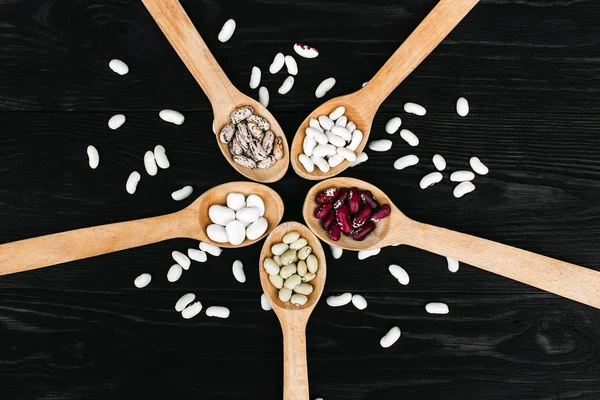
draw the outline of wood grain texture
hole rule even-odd
[[[343,173],[378,185],[411,218],[600,270],[600,161],[598,157],[600,28],[600,3],[592,1],[484,0],[386,101],[375,118],[371,138],[395,141],[389,153],[370,154],[370,161]],[[37,1],[14,0],[0,4],[0,243],[64,230],[159,215],[181,209],[169,193],[189,183],[198,192],[241,177],[221,156],[211,130],[212,114],[206,98],[139,0]],[[6,399],[131,399],[157,397],[184,399],[281,399],[282,335],[275,315],[259,309],[260,286],[255,267],[260,245],[229,251],[203,264],[194,264],[175,286],[166,281],[172,251],[198,246],[196,241],[182,239],[0,278],[0,390]],[[328,274],[324,297],[346,291],[364,294],[370,306],[361,313],[350,306],[335,310],[319,302],[307,328],[310,398],[339,399],[597,399],[600,395],[598,359],[600,314],[595,310],[465,265],[455,275],[448,272],[444,258],[404,246],[383,249],[380,255],[360,262],[348,251],[337,261],[328,256]],[[188,1],[182,3],[231,81],[246,94],[257,96],[247,86],[252,65],[260,66],[273,98],[269,107],[290,139],[304,117],[319,104],[313,91],[321,80],[332,75],[339,81],[325,99],[353,91],[368,80],[435,5],[435,0],[318,2],[306,1]],[[286,75],[265,73],[276,51],[291,53],[294,41],[309,43],[321,51],[317,60],[298,59],[300,72],[293,90],[286,96],[273,95]],[[159,143],[166,147],[172,167],[153,178],[143,176],[135,196],[127,195],[123,185],[132,169],[143,170],[143,153]],[[225,321],[201,316],[186,322],[173,310],[177,298],[192,290],[204,304],[230,306],[233,315]],[[448,173],[466,167],[474,154],[490,166],[490,174],[476,179],[477,191],[459,200],[453,198]],[[302,200],[312,184],[291,172],[272,186],[285,199],[285,220],[301,220]],[[444,181],[425,192],[418,187],[419,180],[434,167],[426,161],[439,152],[449,161]],[[414,149],[382,129],[391,116],[402,116],[404,126],[418,135],[422,143]],[[158,110],[169,107],[183,111],[187,121],[180,127],[159,120]],[[230,16],[238,21],[237,32],[229,43],[219,44],[215,35]],[[393,161],[411,151],[424,161],[405,172],[392,170]],[[395,324],[402,329],[402,337],[391,349],[380,349],[378,340]],[[409,286],[401,286],[386,271],[390,263],[401,264],[412,277]],[[429,301],[445,301],[452,311],[446,316],[428,316],[423,307]],[[241,286],[230,275],[233,260],[243,260],[249,281]],[[402,105],[409,100],[428,106],[425,118],[403,114]],[[456,99],[463,94],[471,102],[471,115],[460,119],[453,110]],[[121,78],[108,69],[109,59],[125,59],[132,72]],[[89,170],[85,150],[90,143],[100,149],[99,169]],[[153,283],[143,291],[133,288],[133,279],[143,271],[153,273]],[[127,123],[116,132],[106,128],[108,118],[119,111],[127,115]]]

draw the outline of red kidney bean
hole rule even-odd
[[[340,192],[334,202],[334,206],[333,204],[334,209],[337,209],[343,205],[344,205],[349,193],[348,189],[344,188],[338,191]]]
[[[325,217],[331,210],[333,206],[332,203],[326,203],[317,207],[314,214],[315,217],[321,219]]]
[[[341,229],[339,225],[338,224],[334,224],[331,228],[329,232],[329,236],[331,240],[336,241],[337,241],[340,239],[341,235]]]
[[[322,226],[325,230],[329,230],[336,221],[335,211],[330,211],[321,221]]]
[[[383,205],[374,211],[370,218],[371,221],[379,221],[385,218],[389,215],[390,215],[391,211],[390,207],[387,205]]]
[[[360,193],[357,187],[352,187],[349,192],[348,199],[348,205],[350,213],[354,214],[358,212],[360,208]]]
[[[349,210],[347,206],[343,205],[335,211],[337,220],[342,232],[347,233],[349,233],[352,229],[352,224],[349,215]]]
[[[369,221],[371,222],[366,223],[353,234],[352,238],[357,241],[361,241],[365,239],[370,233],[374,231],[376,226],[375,222]]]
[[[375,209],[379,207],[379,205],[370,191],[362,191],[361,194],[361,198],[364,203]]]
[[[337,197],[339,192],[338,188],[332,187],[327,189],[326,189],[321,192],[317,195],[317,201],[316,199],[317,204],[322,204],[327,203],[332,201]]]
[[[355,229],[361,227],[368,220],[371,215],[372,210],[370,206],[365,204],[355,216],[352,223],[352,227]]]

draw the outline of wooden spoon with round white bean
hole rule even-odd
[[[275,191],[264,185],[252,182],[231,182],[210,189],[181,211],[161,216],[73,230],[0,245],[0,275],[9,274],[68,262],[150,244],[174,238],[189,238],[209,242],[223,248],[244,247],[257,242],[275,228],[282,218],[284,210],[283,201]],[[260,196],[265,205],[264,217],[268,223],[268,228],[260,237],[253,240],[246,239],[237,247],[227,243],[215,243],[206,236],[206,228],[211,222],[207,210],[214,204],[225,205],[227,195],[232,192],[241,193],[246,196],[253,194]]]
[[[372,184],[357,179],[340,177],[326,180],[314,185],[306,196],[303,208],[303,216],[308,226],[323,242],[346,249],[358,251],[379,248],[394,245],[408,245],[457,260],[476,267],[600,309],[600,272],[591,269],[554,259],[503,244],[415,221],[403,214],[385,193]],[[380,205],[388,204],[391,209],[390,215],[386,218],[376,222],[376,229],[362,241],[355,241],[349,236],[342,235],[339,241],[333,241],[321,225],[321,221],[314,216],[317,194],[330,187],[343,188],[356,187],[360,190],[370,190]]]

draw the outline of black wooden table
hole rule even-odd
[[[411,218],[499,241],[590,268],[600,269],[600,3],[590,0],[484,0],[385,103],[375,119],[371,138],[393,138],[384,132],[385,121],[398,114],[422,142],[412,150],[396,134],[391,152],[370,155],[370,161],[343,174],[376,183]],[[242,179],[221,157],[211,131],[212,114],[207,100],[139,0],[5,0],[0,3],[0,243],[64,230],[161,214],[181,208],[169,195],[182,185],[193,185],[197,194],[219,183]],[[171,252],[198,246],[192,240],[173,241],[0,278],[0,399],[280,399],[282,364],[280,329],[274,313],[262,311],[256,262],[261,246],[223,252],[222,256],[194,266],[174,285],[165,280]],[[598,399],[600,395],[600,311],[467,266],[452,275],[442,257],[405,247],[385,248],[379,256],[359,262],[355,253],[346,252],[340,260],[330,258],[325,296],[346,291],[363,294],[370,303],[366,311],[318,305],[307,330],[311,397],[331,399]],[[285,74],[262,76],[273,97],[269,107],[291,139],[300,121],[321,102],[314,97],[315,86],[330,75],[339,82],[326,98],[353,91],[371,77],[435,4],[435,0],[315,1],[186,1],[184,6],[233,83],[254,97],[247,84],[253,64],[266,71],[276,51],[291,54],[295,41],[311,44],[322,52],[316,60],[300,59],[295,87],[286,97],[275,94]],[[446,157],[450,171],[468,167],[468,158],[477,154],[492,170],[486,177],[476,177],[476,192],[455,200],[449,179],[424,192],[417,186],[421,177],[433,169],[428,159],[438,151]],[[145,173],[134,197],[125,193],[124,182],[133,169],[143,172],[142,153],[160,143],[166,147],[173,166],[150,180]],[[186,322],[173,308],[176,299],[192,290],[205,305],[222,304],[231,308],[231,318],[219,321],[202,315]],[[291,169],[284,179],[272,185],[285,199],[285,220],[301,220],[301,201],[312,183],[298,178]],[[393,160],[412,151],[425,161],[403,172],[392,169]],[[215,36],[227,18],[236,18],[239,29],[228,43],[220,44]],[[159,120],[161,108],[174,108],[184,113],[187,121],[180,127]],[[402,329],[402,338],[390,349],[381,349],[379,338],[394,324]],[[400,264],[410,273],[411,284],[402,287],[386,270],[390,263]],[[230,267],[234,259],[243,260],[249,281],[243,285],[234,281]],[[428,106],[427,117],[407,116],[401,108],[407,100]],[[111,57],[125,60],[132,71],[122,78],[107,68]],[[423,306],[432,300],[449,304],[449,315],[427,315]],[[469,99],[473,112],[466,118],[457,117],[453,106],[460,95]],[[87,167],[86,145],[98,147],[102,162],[96,171]],[[143,271],[154,274],[152,285],[142,290],[133,287],[133,279]],[[115,132],[105,124],[114,113],[125,113],[128,122]]]

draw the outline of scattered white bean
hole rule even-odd
[[[91,169],[95,169],[98,167],[100,159],[99,158],[99,153],[97,149],[92,145],[87,146],[87,153],[89,161],[89,165]]]
[[[235,212],[242,208],[246,207],[246,200],[244,195],[240,193],[233,193],[233,192],[228,194],[226,200],[227,208],[228,208]],[[210,214],[210,208],[209,210],[209,216]],[[235,217],[235,213],[234,216],[232,217]]]
[[[274,59],[269,68],[269,72],[272,74],[276,74],[277,73],[281,70],[284,65],[285,61],[285,56],[281,53],[277,53],[274,58]]]
[[[144,155],[144,164],[147,174],[151,176],[155,176],[158,172],[158,168],[155,160],[154,153],[151,151],[147,151]]]
[[[136,191],[139,182],[141,178],[141,176],[138,171],[133,171],[129,176],[126,183],[126,191],[130,194],[134,194]]]
[[[354,162],[356,159],[356,154],[352,151],[348,149],[343,147],[339,147],[337,150],[337,154],[341,156],[345,159],[350,162]]]
[[[404,140],[411,146],[413,147],[418,146],[419,142],[419,140],[417,136],[411,131],[407,129],[402,129],[400,133],[401,138]]]
[[[193,260],[199,262],[206,262],[207,260],[207,256],[206,252],[202,251],[202,250],[190,248],[187,253],[188,253],[188,257]]]
[[[249,84],[250,89],[255,89],[259,86],[261,79],[262,74],[260,68],[256,67],[258,66],[253,66],[252,69]]]
[[[358,258],[359,260],[363,260],[368,258],[379,254],[381,250],[380,248],[375,248],[377,249],[370,250],[366,250],[358,251]]]
[[[161,145],[157,145],[154,149],[154,157],[157,165],[162,169],[167,169],[170,167],[170,163],[168,157],[167,157],[165,148]]]
[[[260,218],[251,224],[246,228],[246,236],[248,240],[253,240],[257,239],[263,235],[266,231],[268,227],[268,221],[264,217],[260,217]]]
[[[448,270],[453,273],[457,272],[459,269],[459,263],[457,260],[447,257],[446,258],[447,260]]]
[[[190,305],[183,310],[182,310],[181,314],[184,319],[190,319],[194,317],[200,313],[202,309],[202,305],[200,301],[198,301]]]
[[[471,157],[469,162],[471,167],[477,174],[481,175],[485,175],[489,172],[489,168],[484,164],[481,161],[478,157]]]
[[[144,273],[136,277],[134,281],[134,285],[138,288],[142,288],[146,287],[150,283],[152,279],[151,275],[147,273]]]
[[[385,348],[389,348],[391,346],[399,339],[401,335],[401,330],[397,327],[393,327],[387,332],[385,336],[384,335],[380,341],[380,343],[381,347]]]
[[[364,82],[363,82],[361,87],[363,88],[370,82],[368,81]]]
[[[182,277],[183,270],[181,266],[177,264],[173,264],[169,269],[167,275],[167,280],[172,283],[175,282],[180,279],[181,275]]]
[[[263,201],[261,197],[257,195],[253,194],[252,194],[247,197],[246,202],[246,207],[255,207],[259,209],[259,216],[264,216],[265,210],[265,206]]]
[[[470,171],[464,170],[460,171],[456,171],[451,174],[450,179],[451,181],[456,182],[472,181],[475,177],[474,173]]]
[[[464,117],[465,117],[469,114],[470,108],[469,109],[469,104],[466,98],[462,97],[457,100],[456,109],[457,112],[459,116]]]
[[[310,46],[299,43],[295,43],[297,44],[294,44],[294,51],[299,55],[302,57],[307,58],[316,58],[319,54],[319,53],[317,49]]]
[[[216,134],[216,122],[213,118],[212,124],[212,128],[213,134]]]
[[[185,122],[185,117],[179,112],[175,110],[169,109],[164,109],[159,112],[159,117],[163,120],[177,125],[181,125]]]
[[[231,19],[230,19],[225,22],[220,31],[218,35],[218,40],[223,43],[227,42],[232,37],[234,33],[236,28],[236,24],[235,20]]]
[[[272,310],[272,308],[265,294],[263,294],[265,293],[261,294],[261,298],[260,303],[261,301],[261,307],[264,311],[268,311]]]
[[[278,91],[279,94],[284,95],[288,93],[292,88],[294,84],[294,77],[292,76],[288,76],[283,82]]]
[[[228,308],[221,306],[211,306],[206,309],[206,314],[208,317],[227,318],[230,316],[230,311]]]
[[[413,114],[420,116],[422,116],[426,115],[426,109],[422,106],[418,104],[410,102],[409,102],[404,105],[404,111],[408,113]]]
[[[222,253],[222,249],[221,248],[217,246],[207,242],[201,241],[199,244],[199,249],[213,256],[218,257]]]
[[[331,252],[334,259],[340,259],[343,253],[343,249],[339,247],[332,245],[330,245]]]
[[[327,161],[321,157],[311,156],[310,158],[311,160],[321,171],[325,173],[329,171],[330,167]]]
[[[346,148],[352,151],[356,151],[361,143],[363,138],[363,134],[362,131],[358,129],[354,129],[352,133],[352,138],[349,145]]]
[[[400,266],[395,264],[391,264],[388,268],[389,272],[397,279],[399,283],[403,285],[407,285],[410,281],[410,279],[408,273]]]
[[[264,107],[268,107],[270,99],[269,92],[267,88],[263,86],[260,88],[258,93],[259,99],[260,104]]]
[[[184,254],[178,251],[173,251],[172,253],[172,257],[175,262],[181,266],[184,270],[188,270],[190,268],[191,262],[189,258]]]
[[[435,167],[438,171],[443,171],[446,167],[446,162],[444,158],[444,157],[439,154],[435,154],[432,159],[433,163]]]
[[[394,168],[397,170],[402,170],[408,167],[416,165],[419,161],[419,158],[415,155],[411,154],[400,158],[395,161],[394,164]]]
[[[122,76],[125,75],[129,72],[129,68],[126,63],[119,59],[111,59],[109,63],[109,68],[114,72]]]
[[[207,236],[213,241],[219,243],[228,243],[228,238],[226,229],[222,226],[217,224],[212,224],[207,226],[206,231]]]
[[[297,75],[298,73],[298,68],[297,63],[293,56],[289,55],[285,55],[285,63],[287,70],[288,74],[293,75]]]
[[[298,159],[305,169],[306,171],[310,173],[314,171],[314,164],[310,157],[304,154],[299,154]]]
[[[119,128],[125,123],[126,119],[125,115],[121,114],[116,114],[111,117],[108,122],[108,127],[113,130],[115,130]]]
[[[329,306],[334,307],[338,307],[343,306],[349,304],[352,300],[352,294],[350,293],[346,293],[336,296],[331,296],[327,297],[326,302]]]
[[[366,300],[363,296],[358,294],[354,294],[352,297],[352,303],[357,309],[362,310],[366,309],[368,305],[367,301]]]
[[[180,312],[182,311],[196,299],[196,295],[193,293],[187,293],[182,296],[176,303],[175,308],[176,311]]]
[[[442,180],[443,176],[440,172],[433,172],[429,174],[428,174],[421,179],[420,184],[421,189],[426,189],[438,183]]]
[[[193,191],[193,187],[188,185],[172,193],[171,196],[175,201],[180,201],[185,199],[191,195]]]
[[[448,314],[449,310],[448,306],[444,303],[438,302],[431,302],[433,303],[428,303],[425,307],[427,312],[430,314]]]
[[[338,106],[336,109],[329,114],[329,118],[334,121],[344,115],[345,111],[345,107],[343,106]]]
[[[360,152],[362,153],[358,154],[356,160],[350,164],[350,167],[354,167],[367,161],[368,159],[368,154],[364,152]]]
[[[368,145],[369,149],[379,152],[384,152],[390,150],[393,144],[391,140],[383,139],[381,140],[377,140],[371,141]]]
[[[329,157],[329,159],[327,161],[330,167],[333,168],[334,168],[341,164],[345,159],[341,155],[337,154],[336,155]]]
[[[400,117],[394,117],[389,120],[386,124],[385,129],[388,134],[395,134],[398,130],[400,127],[402,122]]]
[[[475,190],[475,186],[472,182],[468,181],[460,183],[454,188],[453,193],[454,197],[459,198],[463,197],[464,195],[469,193]]]
[[[243,263],[239,260],[235,260],[232,266],[232,272],[235,279],[240,283],[244,283],[246,282],[246,278],[243,267]]]

